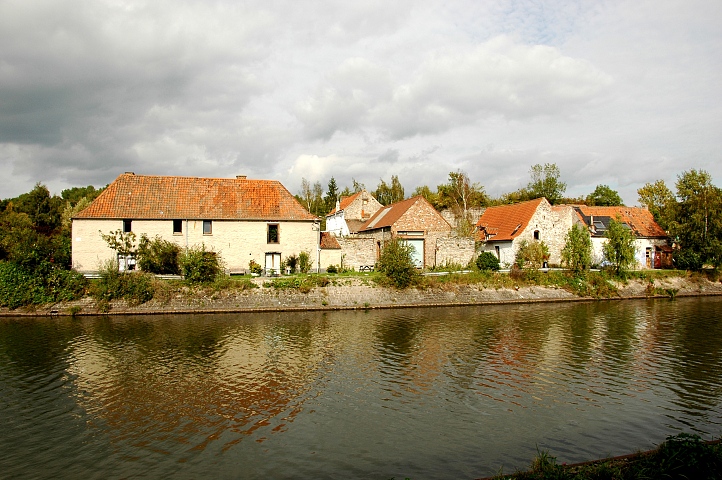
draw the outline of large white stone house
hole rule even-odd
[[[552,206],[544,197],[532,200],[508,205],[493,206],[486,209],[479,219],[476,225],[476,240],[482,243],[481,251],[489,251],[495,254],[503,267],[509,267],[514,263],[517,252],[522,241],[542,241],[549,249],[550,257],[549,264],[559,264],[561,260],[561,251],[566,240],[566,236],[573,223],[573,215],[572,208],[568,206]]]
[[[308,252],[315,268],[319,257],[319,219],[308,212],[280,182],[271,180],[251,180],[242,175],[235,178],[209,178],[137,175],[125,172],[112,182],[94,202],[72,219],[72,256],[73,268],[84,273],[97,271],[101,263],[117,255],[100,236],[118,230],[133,232],[138,239],[143,233],[152,239],[157,236],[175,243],[183,248],[201,244],[220,255],[229,272],[246,272],[252,259],[270,272],[279,271],[282,258],[304,251]]]

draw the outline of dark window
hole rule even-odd
[[[277,224],[268,224],[267,229],[267,243],[279,243],[279,225]]]
[[[534,236],[534,240],[539,240],[540,238],[540,234],[539,230],[535,230],[533,236]]]
[[[182,220],[173,220],[173,233],[176,234],[181,234],[182,232]]]
[[[124,233],[128,233],[132,231],[132,220],[126,219],[124,220],[123,221],[123,231]]]
[[[203,234],[206,235],[211,235],[212,233],[212,221],[210,220],[204,220],[203,223]]]

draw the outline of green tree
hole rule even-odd
[[[612,189],[607,185],[601,185],[601,184],[596,187],[594,191],[586,197],[586,204],[592,206],[622,206],[622,200],[618,192]]]
[[[137,250],[138,264],[139,268],[143,271],[156,274],[168,274],[177,275],[180,273],[179,264],[179,258],[181,251],[180,247],[174,243],[156,236],[152,240],[142,233]]]
[[[327,214],[335,208],[339,193],[337,184],[335,178],[333,177],[329,180],[326,194],[324,198],[325,209],[322,213],[324,217]]]
[[[520,268],[525,268],[538,269],[542,267],[544,261],[547,261],[549,257],[549,251],[547,245],[542,241],[532,241],[522,240],[519,245],[515,258],[516,265]]]
[[[457,230],[460,236],[467,236],[473,233],[475,223],[471,217],[469,210],[474,207],[482,206],[486,204],[487,198],[483,188],[479,183],[472,183],[466,173],[458,169],[456,172],[449,172],[449,182],[438,186],[438,202],[440,206],[448,208],[453,212],[457,220],[458,225]]]
[[[717,268],[722,262],[722,190],[712,184],[711,177],[707,171],[693,169],[680,175],[676,184],[678,201],[676,205],[675,220],[672,225],[673,233],[679,241],[682,250],[690,250],[700,255],[703,262],[710,262]]]
[[[530,199],[545,197],[549,202],[553,204],[563,197],[567,185],[560,180],[560,171],[557,165],[548,163],[543,165],[539,164],[533,165],[530,170],[530,175],[531,179],[526,189],[529,193]]]
[[[480,271],[485,271],[489,271],[487,270],[495,271],[499,270],[500,266],[499,259],[493,253],[488,251],[484,251],[477,257],[476,264]]]
[[[561,253],[562,263],[575,274],[579,275],[590,268],[592,256],[592,249],[591,238],[587,229],[576,223],[567,233],[565,244]]]
[[[108,234],[104,234],[100,231],[101,238],[105,241],[112,250],[116,251],[118,255],[124,258],[124,270],[128,271],[128,264],[127,262],[129,257],[136,254],[137,247],[136,246],[136,235],[132,232],[124,232],[120,230],[113,231]]]
[[[415,189],[411,195],[411,197],[422,196],[431,204],[433,205],[435,209],[439,210],[440,206],[438,201],[439,197],[437,193],[431,191],[431,190],[428,186],[424,185],[425,186],[420,186]]]
[[[91,185],[84,187],[74,187],[60,191],[62,199],[74,206],[84,198],[91,202],[101,194],[105,187],[98,189]]]
[[[379,203],[385,206],[404,200],[404,189],[396,175],[392,175],[390,186],[382,178],[376,190],[373,194]]]
[[[616,275],[620,275],[623,271],[628,269],[634,265],[636,249],[634,243],[634,236],[630,228],[618,218],[612,219],[605,233],[607,240],[603,245],[602,249],[604,257],[613,267]]]
[[[211,250],[207,250],[204,244],[200,246],[194,246],[184,250],[180,255],[179,260],[179,265],[181,273],[186,281],[190,283],[207,283],[212,282],[224,274],[224,267],[223,263],[217,254]]]
[[[648,209],[653,216],[655,220],[664,230],[668,231],[673,220],[676,207],[676,200],[672,191],[668,188],[663,180],[658,180],[653,183],[647,183],[642,187],[637,190],[639,198],[638,200],[640,204]]]
[[[14,208],[16,211],[28,214],[36,230],[49,235],[61,225],[61,217],[64,206],[63,200],[57,196],[51,196],[49,191],[45,185],[38,182],[30,192],[21,195],[14,200]]]
[[[412,245],[397,238],[394,238],[385,244],[380,256],[377,269],[384,274],[389,281],[397,288],[405,288],[409,286],[417,280],[419,274],[414,263],[413,256],[414,248]]]

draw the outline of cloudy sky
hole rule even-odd
[[[706,0],[521,1],[506,0],[220,1],[190,0],[0,0],[0,199],[17,196],[42,181],[54,194],[69,186],[105,185],[121,173],[230,177],[239,174],[282,181],[292,193],[298,193],[302,178],[326,184],[332,175],[342,188],[355,179],[371,189],[396,174],[409,195],[416,186],[444,184],[450,171],[462,170],[494,196],[526,186],[533,163],[557,163],[569,196],[586,195],[601,183],[618,190],[627,204],[637,204],[636,189],[661,178],[672,188],[678,174],[692,168],[708,170],[718,186],[722,177],[722,2]]]

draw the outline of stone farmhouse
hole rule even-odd
[[[143,233],[152,239],[156,236],[175,243],[184,248],[203,244],[221,257],[230,272],[246,272],[252,259],[271,273],[279,272],[282,258],[305,251],[310,252],[316,269],[320,255],[320,223],[318,218],[308,212],[280,182],[271,180],[251,180],[242,175],[235,178],[209,178],[136,175],[130,172],[121,175],[104,190],[93,203],[72,219],[72,256],[73,268],[84,273],[97,271],[101,263],[117,255],[100,236],[115,231],[132,232],[139,238]]]
[[[601,264],[603,260],[602,247],[606,241],[605,233],[612,219],[618,219],[631,230],[635,238],[636,256],[636,268],[640,269],[661,268],[672,268],[672,251],[667,233],[656,223],[651,213],[646,208],[621,206],[607,207],[583,206],[573,206],[576,221],[580,222],[589,229],[592,241],[594,263]]]
[[[358,235],[373,239],[376,249],[378,259],[384,244],[394,238],[402,239],[414,247],[414,260],[418,268],[427,268],[434,267],[440,264],[437,257],[437,244],[440,239],[448,237],[451,231],[451,226],[434,208],[424,197],[418,196],[395,203],[379,209],[359,230]],[[462,263],[469,263],[470,258]]]
[[[557,265],[561,263],[561,251],[566,240],[567,232],[571,229],[573,222],[572,208],[568,206],[552,206],[544,197],[533,200],[507,205],[488,207],[481,216],[476,225],[476,240],[482,243],[481,251],[489,251],[495,254],[503,267],[513,265],[521,241],[543,241],[549,249],[550,257],[548,263]]]
[[[369,192],[364,189],[350,196],[344,197],[337,201],[336,206],[326,217],[326,231],[338,236],[346,236],[357,233],[363,224],[374,214],[383,207]]]

